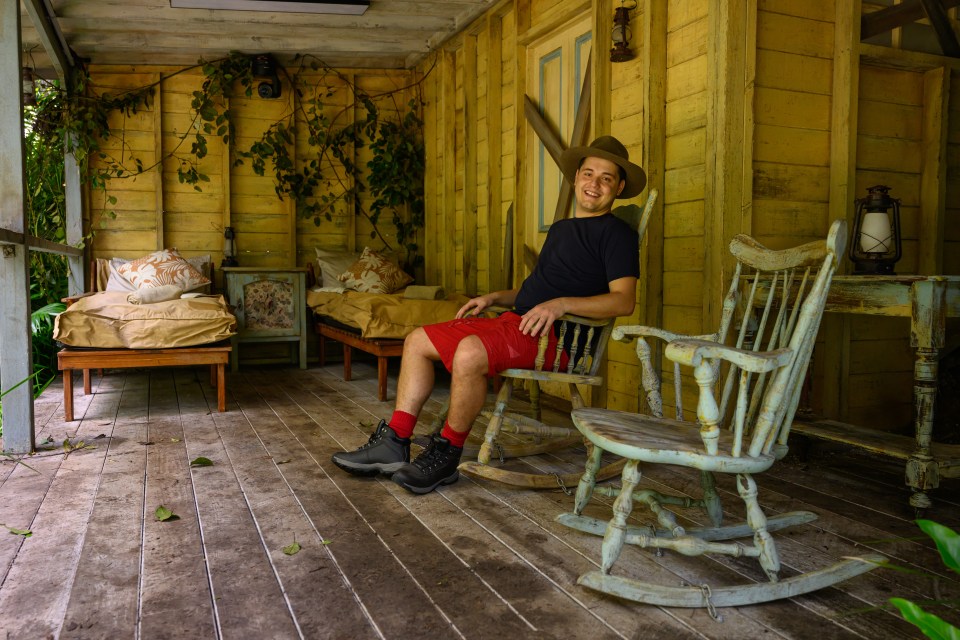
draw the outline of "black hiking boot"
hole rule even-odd
[[[429,444],[412,463],[405,465],[392,476],[393,481],[411,492],[418,494],[429,493],[441,484],[447,485],[457,481],[459,474],[457,468],[464,449],[450,445],[449,441],[437,434],[433,434]]]
[[[410,439],[399,437],[382,419],[366,444],[351,452],[338,452],[332,456],[332,461],[340,468],[352,474],[362,476],[372,476],[382,473],[390,474],[409,463]]]

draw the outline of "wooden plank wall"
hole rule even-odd
[[[179,182],[176,171],[182,159],[189,159],[194,117],[189,104],[205,78],[199,69],[115,67],[94,67],[91,72],[94,91],[116,92],[159,83],[153,105],[130,116],[112,115],[111,124],[117,134],[104,143],[104,152],[133,168],[132,156],[140,159],[148,170],[138,176],[110,182],[107,194],[93,190],[86,222],[95,233],[92,248],[93,257],[138,257],[163,247],[176,247],[187,257],[210,253],[216,265],[222,260],[223,226],[232,225],[237,233],[236,246],[241,266],[302,266],[315,259],[315,246],[359,251],[365,246],[384,247],[382,239],[371,237],[372,225],[351,205],[340,205],[330,220],[322,219],[319,227],[310,219],[297,218],[293,201],[276,197],[271,165],[264,176],[256,176],[248,159],[235,166],[236,150],[246,150],[274,122],[283,121],[296,127],[296,162],[305,163],[317,159],[327,167],[342,168],[328,157],[316,158],[314,148],[310,146],[302,108],[313,95],[322,99],[322,114],[342,125],[352,122],[363,105],[351,107],[353,97],[344,80],[331,73],[309,72],[302,74],[303,99],[299,99],[283,73],[281,97],[273,101],[239,95],[229,98],[237,135],[230,149],[216,136],[207,136],[208,155],[200,161],[199,170],[210,178],[197,189]],[[417,71],[343,70],[342,75],[375,99],[383,117],[396,119],[416,93]],[[395,248],[395,229],[388,218],[378,225],[389,243]],[[367,147],[355,151],[355,164],[364,167],[372,155]],[[333,179],[325,186],[330,194],[342,193],[345,187]],[[365,191],[359,199],[359,207],[368,210],[373,197]],[[161,159],[157,149],[176,156],[164,159],[161,167],[153,167]],[[390,100],[382,96],[397,89],[403,90]],[[112,206],[107,198],[117,198]]]

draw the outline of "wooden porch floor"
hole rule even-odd
[[[940,577],[880,570],[813,594],[771,604],[721,610],[722,623],[703,610],[668,609],[623,602],[576,586],[576,578],[598,564],[600,540],[553,523],[573,502],[565,493],[518,490],[466,478],[426,496],[413,496],[386,479],[357,479],[343,473],[330,462],[332,452],[361,445],[377,419],[388,416],[391,404],[376,402],[376,368],[357,362],[352,383],[342,382],[339,365],[302,370],[250,368],[228,377],[228,413],[215,413],[216,399],[203,370],[114,371],[95,381],[95,394],[77,399],[78,422],[63,423],[62,387],[50,387],[36,403],[39,440],[50,438],[50,449],[25,460],[29,467],[0,461],[0,524],[33,532],[29,538],[0,531],[0,633],[6,638],[591,638],[899,638],[922,637],[882,604],[894,594],[917,600],[960,598],[959,578],[943,568],[933,546],[912,523],[898,464],[819,446],[807,460],[789,459],[770,477],[761,479],[761,502],[768,513],[804,508],[820,513],[819,521],[778,534],[786,576],[871,549],[889,555],[900,565],[924,569]],[[723,558],[706,561],[630,548],[625,551],[619,571],[668,584],[760,580],[751,563]],[[956,528],[960,525],[960,492],[955,481],[939,490],[933,518]],[[679,469],[647,470],[645,484],[691,491],[696,477]],[[582,453],[535,460],[541,469],[572,471],[579,467]],[[960,623],[959,605],[930,607],[951,622]],[[424,431],[443,394],[438,391],[417,429]],[[153,514],[163,504],[180,518],[160,523]],[[595,503],[590,514],[607,518],[609,506]],[[202,455],[214,465],[191,468],[189,462]],[[294,540],[303,548],[294,556],[282,552]],[[736,501],[730,501],[731,518],[741,519]],[[65,438],[76,448],[65,454]]]

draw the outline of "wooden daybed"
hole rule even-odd
[[[72,375],[73,371],[79,369],[83,371],[83,386],[85,396],[91,393],[91,369],[178,366],[210,365],[210,384],[217,389],[217,404],[219,413],[226,411],[226,391],[225,368],[231,353],[231,346],[228,342],[211,345],[166,349],[90,349],[65,347],[58,352],[58,369],[63,372],[64,409],[65,421],[73,421],[73,392]]]
[[[76,298],[55,321],[54,338],[64,346],[58,354],[58,368],[63,374],[65,421],[73,421],[73,395],[72,372],[77,369],[83,370],[85,394],[91,392],[89,369],[208,365],[211,369],[211,383],[217,387],[218,411],[225,411],[225,366],[229,360],[231,349],[228,339],[235,332],[236,320],[229,310],[222,296],[216,295],[177,299],[151,304],[129,304],[126,292],[106,291]]]
[[[321,366],[325,364],[327,356],[327,340],[335,340],[343,345],[344,380],[351,380],[352,350],[357,349],[376,357],[378,365],[378,399],[385,402],[387,394],[387,358],[402,355],[404,337],[419,326],[453,319],[466,298],[458,295],[439,300],[407,299],[402,293],[381,294],[315,289],[307,292],[307,304],[313,310],[316,320],[315,329],[319,337],[319,354]]]

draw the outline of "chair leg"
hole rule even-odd
[[[63,373],[64,409],[65,417],[65,421],[69,422],[74,420],[72,370],[64,368]]]
[[[494,442],[499,435],[505,412],[512,396],[512,385],[507,381],[502,387],[498,394],[494,411],[486,430],[484,437],[484,441],[478,455],[478,461],[482,464],[488,464],[492,455]]]
[[[595,446],[592,442],[586,441],[587,453],[587,460],[584,473],[579,482],[575,497],[574,514],[581,515],[584,509],[591,499],[596,482],[596,473],[600,467],[603,450],[599,447]]]
[[[714,474],[709,471],[701,471],[701,485],[703,493],[704,508],[713,526],[719,528],[722,524],[722,505],[716,487],[716,482]]]
[[[777,582],[780,564],[775,542],[767,528],[767,519],[761,508],[757,499],[757,488],[752,476],[740,473],[737,477],[737,488],[739,493],[746,505],[747,522],[754,532],[754,542],[760,553],[759,560],[761,566],[771,582]]]
[[[625,465],[622,475],[622,484],[621,493],[615,501],[613,507],[613,517],[607,527],[602,546],[602,558],[601,569],[604,574],[609,574],[613,565],[621,553],[627,529],[627,519],[632,511],[633,503],[633,492],[640,481],[639,460],[628,460]]]

